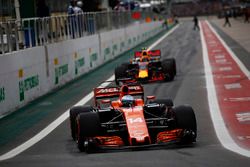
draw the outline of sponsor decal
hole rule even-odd
[[[78,73],[78,69],[84,66],[85,62],[84,58],[79,58],[81,59],[75,60],[75,75],[79,74]]]
[[[61,77],[67,73],[68,73],[68,64],[66,64],[55,68],[55,84],[58,84],[59,82],[59,78]]]
[[[98,57],[97,53],[94,53],[90,55],[90,67],[94,66],[93,65],[93,62],[97,60],[98,58]],[[104,56],[105,58],[105,55]]]
[[[136,90],[134,91],[138,90],[141,90],[141,87],[139,86],[129,86],[129,90]]]
[[[106,93],[112,93],[119,92],[119,89],[117,88],[103,88],[105,89],[101,89],[97,91],[97,94]]]
[[[133,40],[134,44],[136,41],[136,37],[134,37]]]
[[[143,122],[143,118],[139,117],[137,118],[129,118],[127,119],[130,124],[138,123],[142,123]]]
[[[2,87],[0,89],[0,102],[4,101],[5,99],[5,89],[6,88]]]
[[[128,44],[129,46],[132,42],[131,38],[129,38],[128,40]]]
[[[38,86],[39,84],[39,76],[37,75],[30,77],[23,80],[19,81],[19,93],[20,101],[23,101],[25,98],[25,92],[26,92]]]
[[[96,92],[97,94],[104,93],[114,93],[119,92],[119,88],[115,87],[111,87],[113,88],[101,88]],[[132,91],[137,91],[141,90],[141,87],[139,86],[129,86],[129,90]]]
[[[132,14],[132,18],[136,20],[139,20],[141,17],[141,12],[135,11],[137,12],[133,12]]]
[[[115,53],[118,49],[117,44],[114,44],[112,48],[112,55],[115,55]]]
[[[109,48],[105,48],[104,51],[104,60],[106,60],[106,59],[111,52],[110,53],[110,48],[108,47]]]
[[[126,43],[122,42],[120,44],[120,53],[122,51],[125,46],[125,44]]]

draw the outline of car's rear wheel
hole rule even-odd
[[[175,115],[176,123],[176,128],[185,129],[183,130],[188,131],[191,133],[184,136],[185,143],[186,142],[192,142],[196,140],[197,134],[197,126],[196,119],[194,111],[192,107],[186,105],[182,105],[182,106],[175,107],[173,110]]]
[[[167,81],[172,81],[174,78],[176,74],[176,63],[174,58],[170,58],[172,59],[167,59],[162,61],[162,67],[163,73],[164,73],[166,78],[164,79]]]
[[[76,118],[78,114],[83,113],[90,112],[92,107],[90,106],[75,106],[71,108],[69,112],[70,116],[70,121],[71,135],[74,141],[76,138],[76,127],[77,129],[76,122]]]
[[[81,152],[86,151],[86,152],[90,152],[91,148],[88,146],[94,146],[85,143],[90,141],[88,140],[92,137],[99,136],[103,134],[103,133],[100,121],[99,114],[96,112],[89,112],[85,113],[82,113],[77,116],[77,142],[78,148]]]

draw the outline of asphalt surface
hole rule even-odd
[[[229,167],[240,166],[249,166],[250,159],[225,149],[219,142],[216,136],[209,112],[208,105],[202,54],[200,36],[199,31],[193,31],[193,23],[188,21],[182,23],[176,31],[161,42],[155,49],[161,49],[163,58],[175,57],[177,64],[177,76],[174,81],[170,82],[148,84],[144,85],[146,95],[155,95],[160,98],[172,98],[176,106],[183,104],[189,104],[194,108],[197,120],[198,132],[197,143],[191,147],[175,147],[135,151],[120,151],[91,154],[79,153],[74,142],[70,137],[69,121],[67,120],[41,141],[19,155],[11,159],[0,162],[0,167],[7,167],[14,166],[25,167],[29,166],[36,167],[42,166],[50,167],[59,166],[63,167],[86,166],[100,166],[104,167],[109,166],[160,166],[158,167],[167,166],[225,166]],[[114,66],[128,59],[127,55],[113,61],[83,77],[76,82],[68,85],[57,92],[42,98],[35,103],[46,108],[43,108],[51,111],[36,124],[22,133],[10,142],[6,142],[1,148],[1,153],[15,146],[30,137],[55,118],[80,99],[89,93],[93,87],[97,86],[101,81],[106,79],[113,74]],[[32,106],[26,109],[32,110]],[[67,94],[67,99],[64,98]]]

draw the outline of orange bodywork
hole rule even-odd
[[[111,106],[115,109],[117,109],[123,113],[124,118],[126,122],[128,133],[128,141],[130,145],[130,146],[143,145],[152,144],[146,121],[145,121],[143,109],[144,103],[145,102],[141,99],[135,99],[135,101],[134,106],[130,107],[122,107],[122,104],[120,99],[111,102]],[[175,130],[171,130],[160,132],[157,136],[156,143],[165,143],[179,139],[183,131],[182,129],[173,129]],[[125,145],[121,137],[117,136],[99,136],[95,138],[97,139],[100,146],[116,146],[120,147]]]
[[[180,137],[183,131],[183,129],[175,129],[173,130],[166,131],[160,132],[157,136],[157,143],[163,143],[173,141],[179,139],[179,135]]]
[[[125,119],[129,136],[129,141],[130,145],[138,144],[142,144],[146,142],[149,144],[151,143],[150,138],[148,131],[146,122],[144,118],[143,108],[144,104],[144,101],[141,99],[136,99],[134,103],[134,106],[128,107],[122,107],[122,104],[120,99],[116,100],[118,101],[112,101],[111,105],[114,109],[118,109],[121,113],[122,112]]]
[[[124,146],[124,143],[122,139],[118,136],[99,136],[94,138],[96,139],[98,144],[101,146]]]
[[[128,107],[128,106],[124,107],[121,101],[122,97],[126,95],[131,95],[141,93],[143,92],[143,88],[138,86],[129,86],[124,85],[120,89],[116,88],[101,88],[95,89],[95,93],[96,97],[102,97],[110,95],[117,95],[118,99],[110,102],[110,107],[116,110],[119,110],[122,114],[127,127],[128,137],[126,140],[129,145],[131,146],[146,145],[158,143],[165,143],[179,139],[182,133],[182,129],[166,130],[158,133],[155,139],[151,139],[148,129],[147,123],[144,116],[144,100],[140,98],[139,99],[135,99],[133,105]],[[116,135],[112,136],[98,136],[94,137],[94,138],[99,146],[115,146],[120,147],[125,145],[125,143],[121,137]]]
[[[141,106],[135,106],[137,107],[126,108],[122,108],[121,110],[124,114],[125,119],[129,136],[129,141],[130,145],[145,144],[151,144],[150,136],[148,132],[146,121],[145,122],[143,111],[143,107]]]

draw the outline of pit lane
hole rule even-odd
[[[145,95],[155,95],[160,98],[172,98],[176,106],[182,104],[189,104],[194,108],[197,119],[198,127],[198,134],[197,143],[194,147],[174,148],[167,148],[143,151],[123,151],[93,154],[80,153],[71,139],[68,119],[45,138],[26,151],[17,156],[12,159],[0,162],[0,166],[84,166],[163,166],[237,166],[248,166],[250,159],[229,151],[222,147],[215,134],[214,128],[210,117],[207,96],[201,46],[199,31],[193,31],[192,22],[184,22],[176,31],[165,39],[154,48],[161,49],[163,58],[175,57],[177,64],[177,76],[173,82],[145,84]],[[127,57],[110,63],[88,75],[83,79],[74,84],[75,92],[71,93],[73,87],[65,87],[63,96],[68,95],[66,99],[59,99],[58,108],[52,109],[58,111],[50,116],[51,118],[39,124],[41,126],[50,123],[55,117],[66,110],[74,102],[86,95],[92,87],[96,86],[102,81],[112,74],[116,64],[127,60]],[[35,131],[41,127],[37,127],[29,131]],[[81,86],[86,83],[86,88]],[[46,97],[44,101],[50,101]],[[10,143],[8,147],[13,146]]]

